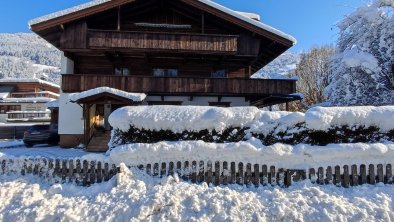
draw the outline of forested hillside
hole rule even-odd
[[[60,77],[60,51],[41,38],[34,34],[26,33],[18,33],[16,34],[0,34],[0,78],[31,78],[33,77],[47,80],[55,83],[59,83]]]
[[[300,61],[300,54],[291,52],[286,52],[280,56],[265,67],[252,76],[252,78],[274,79],[276,79],[291,78],[288,76],[293,76],[294,71]]]

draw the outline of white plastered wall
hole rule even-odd
[[[68,98],[68,93],[61,92],[59,100],[59,134],[84,134],[84,124],[82,112],[82,107],[77,104],[70,102]],[[61,63],[61,74],[74,74],[74,62],[63,55],[62,54]]]

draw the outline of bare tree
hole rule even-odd
[[[314,47],[307,52],[301,54],[301,59],[294,73],[299,79],[297,83],[297,91],[304,94],[304,98],[303,103],[295,103],[292,108],[293,109],[300,110],[307,109],[311,105],[321,103],[325,101],[323,94],[324,90],[329,83],[330,69],[330,61],[335,51],[335,50],[332,46],[326,45],[327,46]]]

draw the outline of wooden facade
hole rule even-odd
[[[88,90],[103,86],[119,89],[125,91],[158,95],[214,95],[218,96],[222,95],[235,96],[254,96],[261,95],[282,94],[286,95],[295,92],[296,80],[278,80],[256,79],[219,78],[209,78],[187,77],[182,78],[174,77],[130,76],[98,75],[62,75],[62,88],[63,92],[70,93],[79,92]]]
[[[236,106],[255,105],[261,107],[300,99],[293,95],[296,91],[296,80],[276,80],[250,79],[252,75],[291,47],[296,42],[293,38],[277,30],[271,29],[250,18],[242,17],[239,13],[210,2],[191,0],[112,0],[78,10],[70,10],[32,24],[31,29],[63,52],[71,64],[62,76],[62,92],[67,93],[75,93],[106,86],[128,92],[144,93],[148,96],[142,103],[148,105],[154,104]],[[77,134],[74,128],[61,135],[60,142],[63,147],[72,147],[82,141],[88,148],[96,127],[92,123],[92,118],[97,115],[106,120],[114,107],[114,102],[100,97],[93,101],[78,101],[83,107],[84,135]],[[62,113],[60,108],[60,118],[68,123],[69,114]],[[97,104],[103,105],[100,101],[106,101],[104,112],[99,111]],[[101,145],[106,137],[104,133],[96,142]],[[202,102],[197,99],[193,101],[194,97],[201,97]],[[165,101],[166,96],[173,99]],[[75,122],[81,121],[75,117]],[[106,131],[108,124],[104,123]]]
[[[210,55],[215,58],[219,65],[228,63],[235,64],[244,68],[249,76],[267,64],[285,51],[294,44],[291,40],[238,18],[232,15],[195,0],[152,0],[148,1],[136,0],[116,0],[36,24],[31,26],[32,30],[61,50],[65,52],[67,56],[75,61],[83,57],[103,55],[110,53],[117,53],[124,57],[141,57],[150,59],[159,58],[163,56],[175,58],[201,59],[203,55]],[[198,69],[194,69],[195,73],[198,73]]]

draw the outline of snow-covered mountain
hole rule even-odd
[[[8,34],[4,33],[0,35],[0,78],[40,78],[55,83],[59,83],[60,77],[60,51],[38,36],[31,33],[26,33]]]
[[[274,79],[278,79],[289,78],[289,75],[295,70],[297,65],[300,61],[300,54],[291,52],[286,52],[273,61],[265,67],[253,75],[252,78]]]

